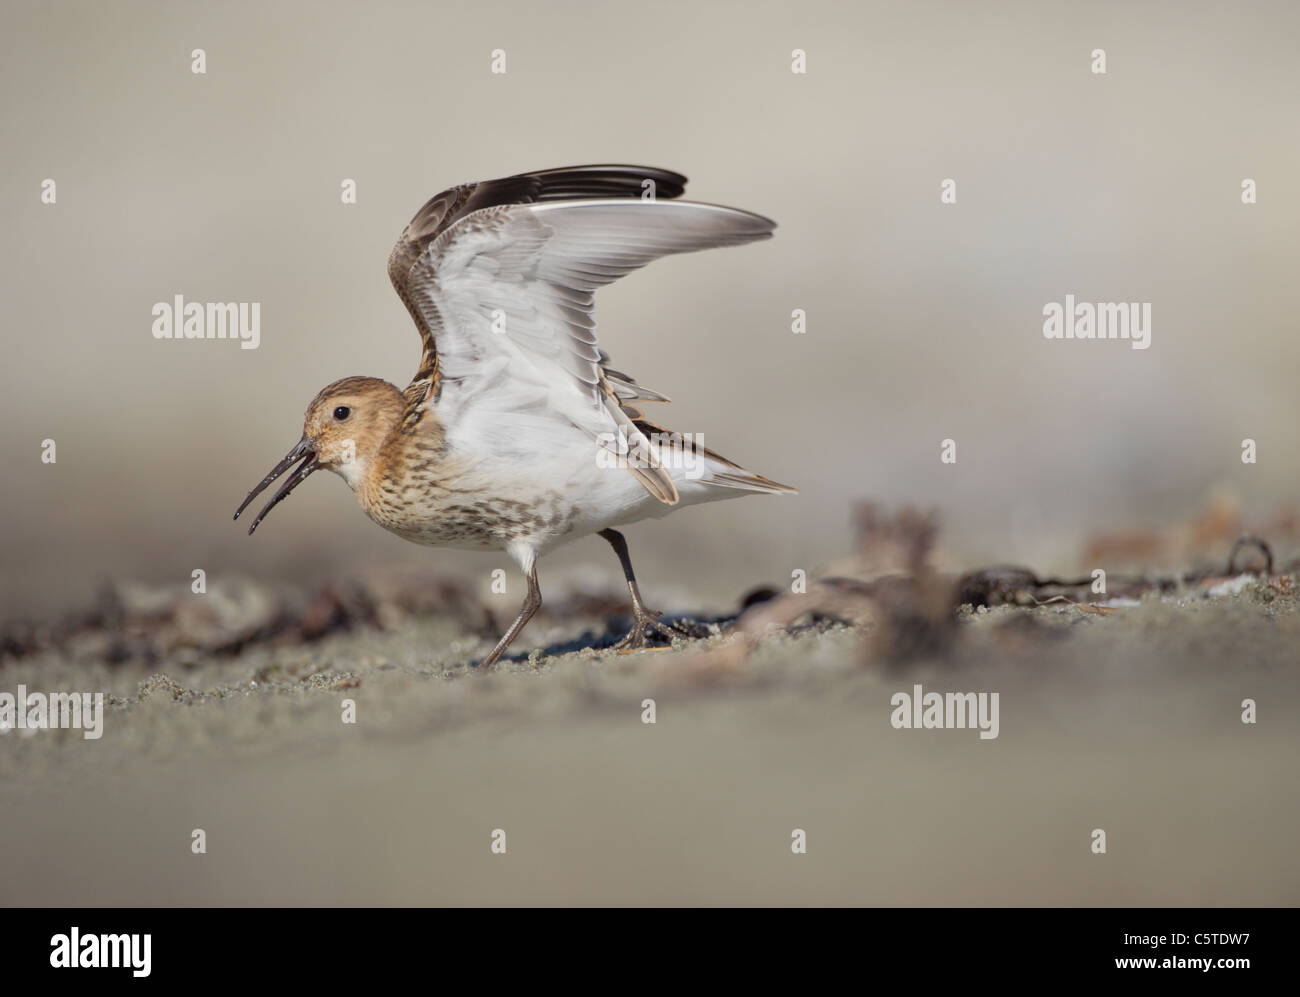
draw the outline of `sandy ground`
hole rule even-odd
[[[1300,599],[1255,585],[1227,599],[1154,600],[1101,617],[1067,606],[963,612],[957,647],[946,660],[890,666],[867,652],[870,628],[824,623],[770,636],[739,666],[713,667],[726,636],[627,654],[589,649],[516,658],[492,675],[466,667],[489,646],[438,617],[340,635],[309,646],[254,650],[148,676],[134,667],[88,666],[45,653],[0,667],[2,689],[107,689],[114,697],[99,741],[69,731],[7,732],[0,739],[0,830],[9,859],[0,889],[5,905],[416,904],[1293,904],[1300,900],[1298,783]],[[982,741],[974,730],[897,730],[890,725],[890,696],[920,682],[926,690],[999,692],[1000,736]],[[524,636],[553,648],[584,637],[592,620],[542,626]],[[1240,722],[1244,698],[1258,702],[1258,724]],[[1093,829],[1107,831],[1107,853],[1091,853]],[[793,829],[806,831],[807,854],[791,852]],[[206,831],[207,853],[191,853],[193,829]],[[342,723],[343,700],[356,701],[356,724]],[[642,723],[643,700],[655,700],[656,723]],[[495,829],[506,832],[506,854],[491,851]]]

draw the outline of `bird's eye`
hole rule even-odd
[[[350,416],[351,412],[350,408],[346,406],[339,406],[334,410],[333,415],[337,421],[344,421]]]

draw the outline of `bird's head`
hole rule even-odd
[[[249,530],[250,535],[265,516],[303,480],[318,469],[332,470],[344,478],[353,489],[370,473],[385,443],[401,423],[406,399],[395,386],[383,380],[367,377],[350,377],[332,383],[320,391],[306,409],[302,438],[248,495],[235,514],[236,520],[255,497],[287,471],[293,469],[278,491],[256,517]]]

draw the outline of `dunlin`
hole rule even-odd
[[[541,553],[594,532],[609,542],[618,555],[631,596],[635,625],[617,647],[643,647],[648,632],[668,633],[666,627],[641,599],[624,537],[613,527],[666,513],[677,507],[751,493],[794,492],[648,421],[631,403],[668,401],[607,364],[594,332],[594,290],[662,256],[767,239],[775,226],[768,218],[732,208],[680,201],[686,177],[646,166],[594,165],[548,170],[454,187],[427,201],[404,230],[389,258],[388,275],[418,328],[424,347],[419,369],[405,391],[377,378],[353,376],[325,386],[307,407],[302,438],[242,502],[235,518],[273,481],[293,470],[248,529],[251,534],[269,511],[318,468],[335,471],[350,485],[371,520],[407,540],[426,545],[508,552],[526,575],[528,591],[519,615],[482,664],[495,663],[541,605],[535,562]]]

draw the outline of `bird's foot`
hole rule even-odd
[[[632,630],[623,638],[610,648],[617,651],[626,651],[640,649],[646,647],[648,636],[652,633],[666,640],[671,645],[675,637],[698,638],[708,636],[710,632],[703,625],[687,620],[663,621],[662,614],[646,610],[636,612]]]

